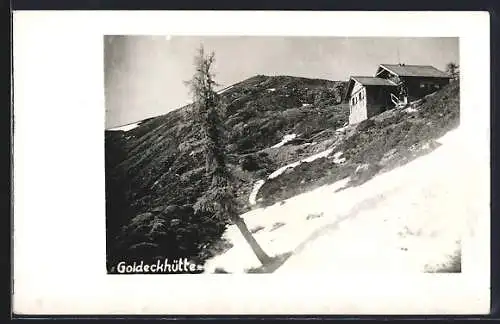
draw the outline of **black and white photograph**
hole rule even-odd
[[[13,56],[14,86],[14,211],[13,224],[14,266],[14,308],[19,314],[142,315],[316,315],[484,314],[489,308],[490,124],[489,13],[473,12],[266,12],[252,11],[74,12],[24,12],[14,15]]]
[[[461,243],[466,220],[459,204],[461,191],[452,189],[461,172],[452,163],[461,152],[456,130],[460,123],[460,63],[458,38],[337,37],[205,37],[168,36],[104,36],[106,103],[106,194],[107,268],[109,273],[241,273],[392,272],[461,273]]]

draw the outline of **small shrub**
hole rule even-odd
[[[254,234],[264,229],[264,227],[262,226],[258,226],[250,230],[251,233]]]
[[[321,217],[323,216],[323,212],[322,212],[318,214],[309,214],[306,218],[306,220],[308,220]]]
[[[240,163],[241,168],[246,171],[255,171],[259,169],[260,167],[258,162],[255,157],[251,155],[246,155],[248,156],[243,157]]]

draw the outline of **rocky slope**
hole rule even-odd
[[[352,127],[345,127],[350,109],[340,101],[345,82],[286,77],[256,76],[229,87],[220,93],[227,108],[225,125],[228,132],[229,163],[236,180],[241,214],[259,206],[268,206],[323,185],[336,182],[349,176],[351,180],[343,188],[360,185],[379,173],[387,171],[437,147],[436,139],[459,124],[459,87],[458,82],[405,108],[391,110]],[[106,170],[108,271],[114,272],[113,265],[122,260],[183,256],[199,263],[230,247],[221,238],[228,224],[216,221],[208,215],[194,214],[191,206],[209,186],[203,167],[203,153],[200,146],[200,128],[194,121],[192,107],[187,106],[165,115],[143,121],[131,131],[106,131]]]

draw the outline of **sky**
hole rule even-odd
[[[342,37],[210,36],[124,36],[114,35],[104,37],[104,64],[106,119],[106,129],[135,122],[150,117],[161,115],[184,105],[190,101],[190,95],[184,81],[191,79],[194,72],[193,62],[197,49],[202,44],[207,52],[214,51],[216,60],[214,65],[215,79],[222,86],[227,86],[256,75],[284,75],[335,80],[348,80],[350,75],[373,76],[379,64],[393,64],[397,63],[431,65],[443,71],[447,63],[452,62],[459,64],[459,49],[458,38]]]

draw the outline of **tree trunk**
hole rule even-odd
[[[250,246],[257,257],[262,264],[263,265],[269,264],[271,261],[271,259],[264,251],[260,246],[253,236],[251,232],[249,231],[247,226],[244,221],[241,217],[235,217],[234,222],[247,242]]]

